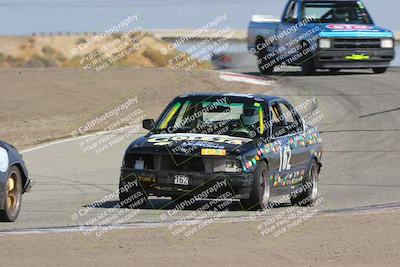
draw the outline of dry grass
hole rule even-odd
[[[117,33],[90,44],[90,41],[96,35],[44,36],[8,37],[0,37],[0,68],[16,68],[71,67],[82,67],[89,62],[82,64],[82,58],[88,57],[95,51],[100,51],[90,60],[96,60],[99,62],[106,62],[108,66],[129,67],[133,66],[142,67],[174,67],[170,60],[181,54],[179,60],[185,60],[190,63],[197,62],[193,67],[195,69],[213,69],[211,62],[198,62],[187,54],[181,52],[176,50],[171,50],[165,55],[160,52],[160,49],[167,47],[168,43],[158,39],[147,33],[143,32],[132,32],[123,39],[123,33]],[[118,57],[120,52],[124,51],[131,51],[119,59]],[[121,46],[125,46],[118,51],[114,52],[113,48]],[[74,49],[78,52],[75,55],[70,52]],[[114,61],[107,60],[113,57],[118,58]],[[78,48],[89,45],[84,49],[78,49]],[[112,47],[109,49],[102,49],[107,46]],[[117,45],[112,45],[114,41]]]

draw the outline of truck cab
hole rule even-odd
[[[317,69],[328,69],[334,71],[342,69],[361,69],[372,68],[375,73],[384,73],[395,56],[394,47],[394,33],[376,25],[362,1],[350,0],[289,0],[280,19],[274,20],[267,16],[255,15],[249,25],[248,36],[248,46],[249,52],[256,56],[258,65],[262,74],[267,74],[272,72],[276,66],[284,66],[288,65],[301,66],[304,74],[312,74]]]

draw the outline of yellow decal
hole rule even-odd
[[[142,176],[138,176],[138,180],[142,182],[156,182],[156,179],[151,177]]]
[[[169,113],[165,120],[163,122],[160,127],[160,129],[165,129],[168,125],[168,124],[175,114],[179,109],[181,105],[182,104],[178,102],[178,103],[175,104],[175,105]]]
[[[226,150],[224,149],[207,149],[203,148],[202,150],[201,148],[201,155],[216,156],[226,156]]]
[[[370,59],[370,57],[365,55],[358,55],[354,54],[350,56],[346,56],[345,59],[350,60],[365,60]]]
[[[262,135],[264,132],[264,125],[263,112],[261,106],[259,106],[259,113],[260,129],[260,134]]]

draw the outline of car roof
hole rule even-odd
[[[223,93],[203,92],[197,92],[193,93],[190,93],[181,95],[176,98],[196,98],[203,99],[208,98],[229,97],[241,99],[246,100],[252,99],[258,101],[264,101],[268,102],[272,100],[285,100],[284,98],[276,96],[271,95],[257,94],[232,93]]]

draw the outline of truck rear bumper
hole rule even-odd
[[[357,50],[329,49],[324,50],[318,50],[314,60],[315,66],[317,68],[325,69],[330,68],[354,69],[363,68],[367,68],[388,67],[395,56],[394,49],[389,49]]]

